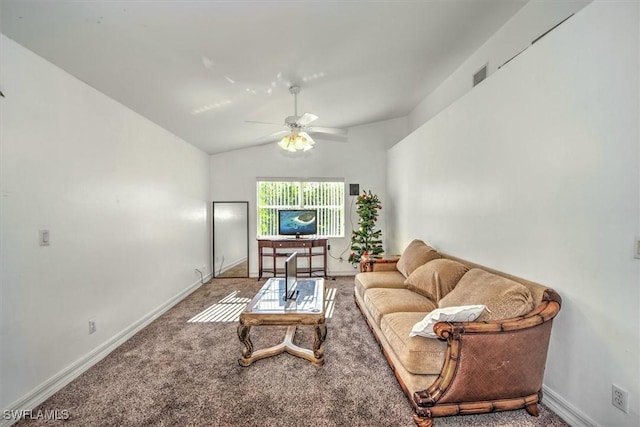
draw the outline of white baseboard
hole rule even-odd
[[[333,271],[327,274],[332,277],[335,276],[341,276],[339,277],[348,276],[354,276],[360,272],[359,269],[348,269],[350,270],[337,271]]]
[[[161,305],[92,351],[35,388],[3,410],[0,416],[0,427],[8,427],[20,420],[17,419],[4,419],[5,414],[9,414],[32,410],[98,362],[134,335],[189,295],[202,285],[200,279],[195,282]],[[203,277],[205,282],[210,278],[211,273]]]
[[[585,414],[567,401],[554,391],[543,384],[543,396],[542,403],[566,422],[573,427],[599,427],[601,426],[591,419]]]

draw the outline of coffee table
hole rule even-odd
[[[327,330],[325,320],[325,295],[323,278],[298,279],[298,296],[296,300],[286,302],[283,298],[285,285],[283,278],[271,278],[266,282],[241,314],[237,331],[239,339],[244,345],[242,356],[238,361],[241,366],[246,367],[258,360],[285,352],[310,361],[316,366],[324,365],[324,351],[321,347],[326,337]],[[252,326],[288,326],[283,342],[275,346],[254,351],[250,336],[250,331]],[[313,349],[305,349],[294,344],[293,339],[298,325],[313,325],[315,333]]]

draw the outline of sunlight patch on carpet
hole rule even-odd
[[[188,320],[188,323],[199,322],[238,322],[240,314],[251,300],[251,298],[237,297],[238,291],[234,291],[219,301],[218,303],[214,304],[192,318]]]
[[[240,314],[251,300],[250,298],[238,297],[239,291],[234,291],[187,321],[189,323],[225,322],[238,322]],[[335,301],[337,293],[337,288],[327,288],[325,291],[325,318],[331,318],[335,308]]]
[[[333,314],[335,307],[335,301],[337,293],[337,288],[327,288],[325,291],[325,318],[331,318]]]

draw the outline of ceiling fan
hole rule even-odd
[[[342,137],[346,137],[347,133],[347,129],[325,127],[309,126],[309,124],[318,119],[318,116],[310,113],[304,113],[298,117],[297,104],[297,96],[300,91],[300,87],[295,85],[289,88],[289,92],[294,96],[294,115],[286,117],[284,121],[284,126],[288,129],[282,130],[259,138],[257,139],[266,142],[279,141],[278,145],[282,148],[288,151],[307,151],[312,148],[315,142],[309,134],[324,134]],[[251,121],[246,121],[250,123],[274,124],[276,123],[270,123]]]

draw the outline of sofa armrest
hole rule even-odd
[[[441,339],[448,339],[449,337],[465,333],[467,334],[490,333],[513,331],[530,328],[548,321],[554,318],[559,311],[561,302],[559,295],[551,290],[547,290],[543,297],[543,301],[532,311],[525,315],[514,318],[495,321],[477,322],[443,322],[437,323],[434,327],[434,331]]]
[[[559,311],[561,299],[553,290],[547,290],[542,301],[532,312],[517,318],[486,322],[442,322],[434,325],[434,332],[448,344],[443,367],[439,376],[429,388],[414,393],[413,400],[419,415],[433,416],[440,412],[472,410],[474,402],[501,402],[507,405],[520,405],[528,410],[535,411],[542,384],[553,319]],[[455,402],[469,402],[470,408],[462,408]],[[516,396],[523,399],[507,401],[505,400]],[[520,404],[526,400],[526,404]]]
[[[363,272],[389,271],[393,271],[397,270],[397,263],[399,260],[399,256],[380,257],[376,257],[362,256],[360,263],[360,271]]]

